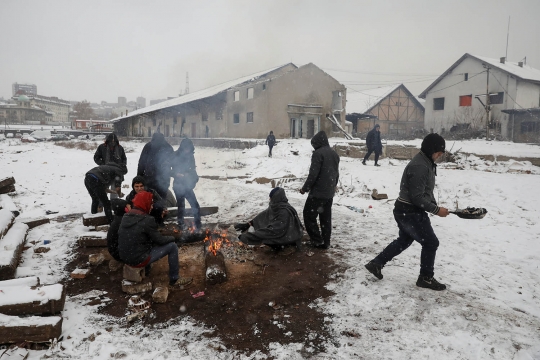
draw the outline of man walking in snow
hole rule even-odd
[[[273,133],[273,131],[270,131],[269,135],[267,136],[265,144],[268,145],[269,149],[269,152],[268,157],[272,157],[272,149],[274,146],[276,142],[276,139]]]
[[[380,125],[376,124],[374,128],[368,132],[366,139],[367,152],[362,162],[363,165],[366,165],[366,162],[369,158],[373,151],[375,153],[375,162],[374,166],[379,166],[378,161],[379,157],[382,152],[382,144],[380,136]]]
[[[445,153],[445,140],[439,135],[435,133],[425,136],[421,146],[421,150],[410,162],[404,170],[401,181],[399,196],[396,201],[393,213],[399,229],[399,237],[391,243],[375,258],[365,265],[366,269],[379,279],[384,278],[381,271],[385,264],[410,246],[415,240],[421,244],[420,274],[416,283],[417,286],[439,291],[446,289],[446,285],[439,283],[434,277],[434,263],[439,241],[434,232],[427,212],[445,218],[449,213],[447,208],[437,206],[433,191],[435,185],[436,167],[435,162]]]
[[[320,130],[311,140],[311,144],[315,150],[312,155],[311,164],[308,176],[300,192],[302,194],[309,192],[303,211],[304,224],[307,231],[314,246],[324,249],[328,249],[330,245],[331,231],[332,227],[331,210],[334,196],[339,177],[339,163],[340,159],[336,152],[330,147],[326,133]],[[320,232],[317,222],[317,216],[319,219],[321,230]]]

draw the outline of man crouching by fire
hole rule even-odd
[[[289,203],[283,188],[275,187],[269,194],[270,199],[268,208],[259,214],[252,220],[246,223],[239,223],[234,225],[236,230],[244,232],[239,237],[241,242],[250,245],[257,245],[264,244],[276,250],[288,245],[295,245],[300,246],[301,239],[303,235],[303,227],[296,211]],[[253,233],[247,231],[252,225],[255,230]]]
[[[178,249],[173,236],[164,236],[159,233],[155,219],[149,215],[153,205],[153,194],[146,191],[141,191],[135,195],[132,201],[132,208],[123,216],[118,234],[118,248],[120,257],[124,263],[130,266],[138,268],[145,267],[145,274],[148,276],[150,272],[150,265],[165,256],[168,256],[169,272],[169,285],[186,285],[192,282],[192,278],[179,278],[179,264]]]

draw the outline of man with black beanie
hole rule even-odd
[[[410,162],[405,168],[401,181],[399,196],[396,201],[393,213],[399,229],[399,236],[376,257],[365,265],[366,269],[379,279],[383,278],[381,271],[385,264],[410,246],[415,239],[422,246],[421,255],[420,274],[416,284],[417,286],[439,291],[446,289],[446,285],[439,283],[434,277],[434,265],[436,253],[439,243],[431,225],[427,212],[444,218],[449,214],[448,209],[438,206],[433,193],[437,166],[435,162],[445,154],[445,141],[439,134],[433,133],[425,137],[421,146],[421,150]]]

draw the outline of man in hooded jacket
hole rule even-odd
[[[439,283],[434,277],[434,265],[436,253],[439,245],[439,241],[434,232],[427,213],[445,218],[449,214],[448,209],[438,206],[433,193],[437,166],[435,162],[445,153],[445,140],[438,134],[434,133],[426,136],[421,144],[421,150],[409,163],[404,170],[401,181],[399,196],[395,203],[393,213],[399,229],[399,237],[391,243],[375,258],[365,265],[366,269],[379,279],[384,278],[381,271],[385,264],[405,250],[415,241],[419,242],[422,247],[420,261],[420,273],[416,285],[421,287],[439,291],[446,289],[446,285]]]
[[[152,137],[152,140],[144,146],[139,159],[137,175],[144,176],[147,186],[152,189],[155,189],[162,199],[166,199],[168,189],[170,185],[170,167],[169,158],[173,152],[173,148],[165,139],[164,135],[159,132],[155,132]]]
[[[92,199],[91,209],[91,213],[94,214],[98,212],[98,207],[99,203],[103,204],[104,211],[109,223],[113,221],[113,217],[111,209],[111,205],[109,199],[108,199],[106,190],[109,185],[114,182],[127,173],[127,169],[125,165],[112,162],[107,164],[101,165],[90,170],[86,174],[84,183]],[[118,187],[116,191],[121,191]]]
[[[201,230],[201,225],[200,206],[194,193],[194,189],[199,179],[196,169],[196,165],[194,155],[194,143],[188,138],[184,138],[178,148],[173,154],[170,159],[171,167],[171,175],[174,179],[173,188],[177,202],[178,209],[177,214],[177,218],[178,226],[183,229],[185,228],[184,218],[185,210],[185,201],[186,199],[189,203],[193,212],[195,231]]]
[[[277,187],[270,192],[270,200],[269,207],[247,223],[235,224],[235,229],[242,231],[248,230],[250,226],[254,226],[255,232],[244,232],[240,237],[240,241],[249,245],[258,245],[263,244],[271,247],[277,249],[283,246],[296,244],[299,248],[303,232],[303,227],[296,211],[289,203],[283,188]]]
[[[300,194],[309,193],[303,210],[304,224],[314,246],[319,248],[326,249],[330,246],[330,242],[332,225],[332,219],[331,210],[336,187],[339,179],[339,163],[340,159],[337,153],[330,147],[326,133],[320,130],[311,140],[311,144],[315,150],[312,155],[310,168],[308,176],[303,186],[300,191]],[[317,216],[319,219],[321,230],[320,232],[317,223]]]
[[[363,165],[366,165],[366,162],[369,158],[373,151],[375,153],[375,162],[374,166],[379,166],[378,161],[379,157],[382,152],[382,144],[380,136],[380,125],[376,124],[373,129],[369,131],[366,138],[367,152],[362,162]]]
[[[134,197],[132,209],[123,216],[120,227],[118,231],[118,249],[121,260],[128,265],[138,268],[145,267],[146,274],[149,275],[151,264],[165,256],[168,256],[169,272],[169,285],[186,285],[192,282],[192,278],[179,278],[179,270],[178,249],[173,236],[164,236],[159,233],[154,218],[149,215],[152,207],[153,197],[152,193],[145,191],[141,191]]]
[[[117,136],[113,132],[107,136],[107,137],[104,143],[100,144],[97,149],[94,155],[94,162],[98,165],[104,165],[111,162],[127,166],[127,158],[125,152],[123,148],[119,143]],[[121,184],[124,179],[123,176],[111,183],[111,189],[114,190],[121,188]],[[111,198],[114,197],[112,193]]]
[[[269,152],[268,157],[272,157],[272,150],[276,143],[276,139],[273,133],[273,131],[270,131],[270,132],[266,139],[265,144],[268,145],[269,149]]]

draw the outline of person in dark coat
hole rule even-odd
[[[158,225],[164,224],[163,223],[168,211],[165,200],[161,198],[159,194],[155,190],[145,186],[146,181],[144,177],[140,176],[135,176],[132,181],[132,191],[126,196],[127,206],[129,211],[133,204],[133,199],[137,193],[143,191],[147,191],[153,193],[153,207],[150,213],[151,217],[152,215]]]
[[[179,266],[178,249],[173,236],[163,236],[158,232],[155,220],[149,214],[152,207],[153,197],[152,193],[144,191],[140,191],[133,199],[133,207],[126,213],[122,219],[118,234],[118,248],[121,260],[127,265],[138,268],[144,267],[148,276],[151,264],[165,256],[168,256],[169,272],[169,285],[176,285],[174,284],[184,285],[191,283],[192,278],[179,278]]]
[[[445,141],[439,134],[429,134],[424,139],[421,146],[421,150],[409,163],[404,170],[401,181],[399,196],[395,203],[393,213],[399,229],[399,237],[391,243],[375,258],[365,265],[366,269],[379,279],[384,278],[381,271],[385,264],[410,246],[415,241],[419,242],[422,247],[420,261],[420,273],[416,285],[420,287],[436,290],[446,290],[446,285],[439,283],[434,277],[434,265],[436,253],[439,245],[439,241],[434,232],[427,213],[445,218],[449,214],[448,209],[438,206],[433,192],[435,184],[436,168],[436,161],[443,156],[445,149]]]
[[[178,209],[177,215],[178,227],[185,229],[184,217],[185,209],[185,200],[189,201],[193,214],[196,231],[200,230],[201,226],[200,206],[194,193],[194,189],[199,179],[196,169],[196,165],[194,155],[194,147],[193,143],[189,138],[184,138],[178,148],[173,154],[170,160],[172,170],[170,175],[174,178],[173,189],[176,197]]]
[[[300,194],[309,193],[303,210],[304,224],[314,246],[319,248],[326,249],[330,246],[330,242],[332,226],[332,221],[331,210],[336,187],[339,179],[339,163],[340,159],[337,153],[330,147],[326,133],[320,130],[311,140],[311,144],[315,150],[312,155],[310,168],[308,177],[300,191]],[[317,223],[317,216],[319,219],[321,230],[320,232]]]
[[[113,132],[107,136],[107,137],[104,143],[100,144],[97,149],[94,155],[94,162],[98,165],[103,165],[112,162],[123,165],[127,166],[127,158],[124,151],[123,147],[119,143],[117,136]],[[111,185],[111,189],[114,190],[118,188],[121,188],[121,184],[124,179],[123,175],[120,179],[116,180]]]
[[[254,226],[255,232],[245,232],[240,235],[240,241],[249,245],[258,245],[263,244],[271,247],[277,249],[287,245],[295,245],[300,246],[300,242],[303,235],[303,227],[296,211],[289,203],[283,188],[277,187],[270,192],[270,203],[268,208],[259,214],[252,220],[246,223],[235,224],[235,229],[242,231],[248,230],[250,226]]]
[[[276,143],[276,139],[273,133],[273,131],[270,131],[269,135],[267,136],[265,144],[268,145],[269,149],[269,153],[268,156],[271,157],[272,157],[272,149]]]
[[[86,173],[84,183],[92,199],[91,209],[91,213],[94,214],[98,212],[98,207],[99,203],[103,204],[104,211],[109,223],[113,221],[113,217],[111,209],[111,205],[109,199],[108,199],[106,190],[110,184],[118,179],[127,173],[127,169],[125,165],[112,162],[107,164],[96,167]],[[118,187],[117,192],[121,191]]]
[[[366,139],[367,152],[362,162],[363,165],[366,165],[366,162],[369,158],[372,153],[375,152],[375,166],[379,166],[378,161],[379,157],[382,152],[382,144],[380,136],[380,125],[376,124],[374,128],[368,132]]]
[[[170,167],[169,158],[173,152],[173,148],[165,139],[164,135],[159,132],[154,133],[150,142],[145,145],[141,153],[138,165],[137,175],[145,177],[146,182],[146,186],[157,191],[157,192],[163,200],[167,197],[167,192],[170,185]]]
[[[107,244],[108,250],[111,256],[117,261],[122,262],[119,252],[118,247],[118,232],[123,217],[126,212],[127,208],[126,209],[127,202],[126,200],[118,199],[111,199],[111,205],[114,216],[114,218],[109,227],[107,234]]]

